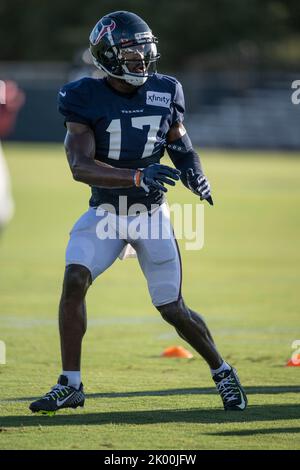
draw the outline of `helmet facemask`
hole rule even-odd
[[[136,44],[126,47],[120,48],[119,53],[120,62],[123,73],[123,79],[128,83],[135,86],[139,86],[145,83],[149,76],[156,72],[156,62],[158,58],[156,43],[152,42],[150,43],[140,44]]]

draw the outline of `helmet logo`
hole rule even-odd
[[[116,24],[114,20],[112,20],[109,18],[104,18],[97,24],[92,32],[90,37],[90,41],[93,45],[97,45],[104,36],[109,35],[110,35],[112,31],[116,28]]]

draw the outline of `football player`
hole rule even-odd
[[[120,226],[125,217],[132,220],[138,215],[130,213],[130,209],[137,204],[142,208],[139,214],[141,224],[148,227],[155,218],[159,228],[170,225],[169,213],[164,197],[168,185],[174,186],[179,177],[184,185],[201,199],[206,199],[212,204],[210,185],[203,173],[199,158],[193,147],[183,124],[185,106],[182,86],[175,78],[156,73],[156,63],[159,58],[157,47],[158,42],[147,24],[135,14],[124,11],[117,11],[109,14],[100,19],[90,34],[90,49],[95,65],[107,75],[102,79],[85,78],[67,84],[59,92],[59,109],[65,118],[67,130],[65,142],[66,152],[71,171],[75,180],[91,186],[90,209],[74,224],[66,252],[66,267],[59,312],[59,319],[62,359],[62,372],[56,385],[44,396],[30,405],[31,411],[50,414],[62,408],[83,406],[85,398],[80,371],[81,343],[86,330],[86,314],[85,297],[90,284],[112,264],[129,243],[134,248],[147,282],[152,301],[164,320],[173,326],[181,337],[186,341],[203,357],[210,367],[213,379],[221,396],[225,410],[245,410],[247,399],[236,372],[221,356],[202,317],[186,305],[181,292],[181,263],[177,243],[171,230],[168,238],[137,237],[126,232]],[[108,217],[109,226],[115,233],[116,237],[103,237],[98,234],[99,222]],[[166,148],[175,168],[159,164]],[[126,196],[126,210],[120,208],[119,201]],[[105,204],[114,209],[98,209]]]
[[[19,111],[24,104],[25,100],[25,95],[15,82],[11,80],[4,81],[6,82],[0,81],[0,87],[2,87],[1,94],[5,98],[4,103],[0,103],[0,138],[5,137],[13,130],[16,120]],[[10,220],[14,213],[14,203],[11,191],[10,178],[9,171],[7,167],[0,140],[0,233]]]

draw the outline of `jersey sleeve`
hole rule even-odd
[[[185,102],[183,90],[182,85],[177,80],[175,88],[175,92],[173,100],[172,124],[175,124],[177,122],[183,122],[184,118],[185,106]]]
[[[69,122],[75,122],[85,124],[91,126],[91,120],[88,115],[89,101],[89,90],[85,87],[79,82],[74,82],[66,85],[59,91],[58,96],[58,109],[60,113],[64,116],[64,123]]]

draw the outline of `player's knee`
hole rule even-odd
[[[70,265],[66,267],[63,289],[63,298],[67,299],[71,297],[84,297],[88,288],[91,283],[91,275],[89,270],[83,266],[77,265]]]
[[[176,327],[178,327],[190,319],[190,314],[182,299],[177,300],[177,301],[157,307],[157,308],[161,314],[162,318],[169,323]]]

